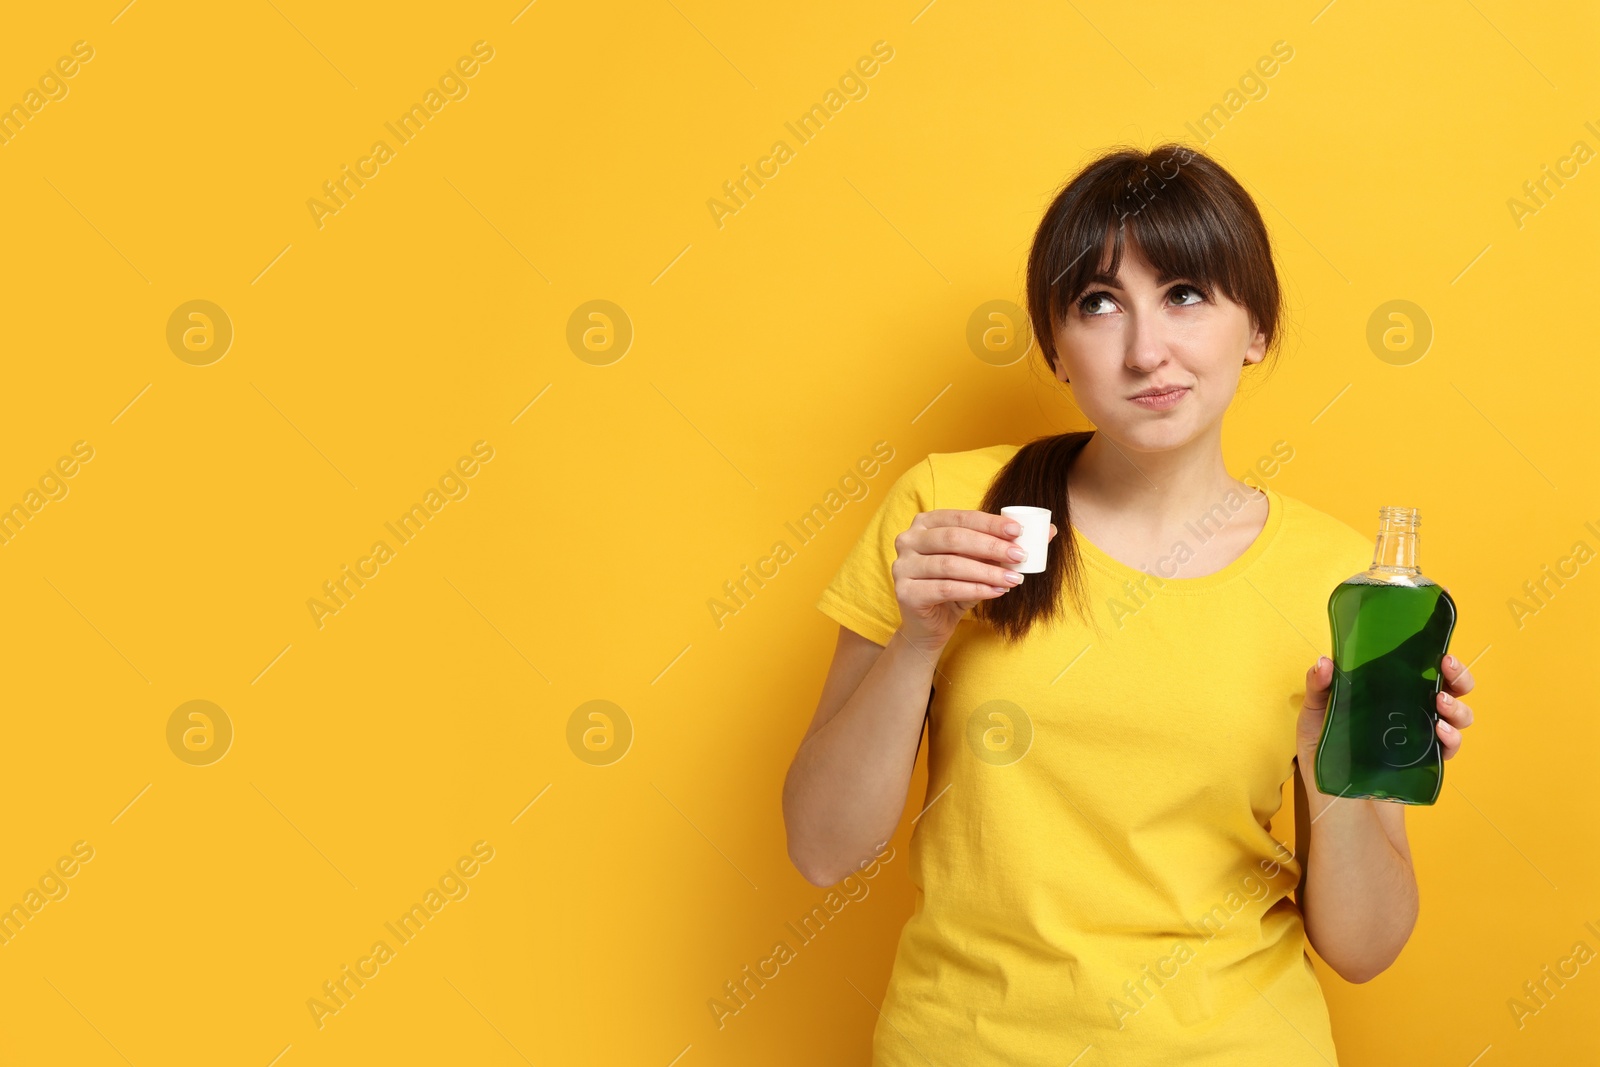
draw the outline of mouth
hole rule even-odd
[[[1177,387],[1157,392],[1146,392],[1129,398],[1133,403],[1151,410],[1166,410],[1175,406],[1186,396],[1189,391],[1188,387]]]

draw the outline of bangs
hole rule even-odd
[[[1248,310],[1270,344],[1278,331],[1279,291],[1265,227],[1249,196],[1226,171],[1203,155],[1183,146],[1169,144],[1147,154],[1131,150],[1114,153],[1092,164],[1064,189],[1041,221],[1029,267],[1030,316],[1034,319],[1036,336],[1050,336],[1045,352],[1054,364],[1053,327],[1066,318],[1073,303],[1094,285],[1114,280],[1129,241],[1154,269],[1163,284],[1181,276],[1210,292],[1219,291]]]

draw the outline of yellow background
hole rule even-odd
[[[1600,164],[1589,162],[1520,227],[1506,203],[1581,140],[1600,150],[1590,5],[1306,3],[1133,8],[1108,3],[759,6],[697,2],[369,5],[104,2],[9,11],[0,44],[0,103],[19,101],[79,39],[95,53],[0,151],[6,226],[0,504],[18,503],[78,440],[95,454],[0,552],[7,653],[2,904],[20,900],[77,840],[95,853],[0,951],[5,1062],[310,1064],[455,1062],[640,1064],[863,1063],[899,928],[911,908],[904,843],[924,785],[920,766],[894,859],[812,944],[719,1030],[706,1004],[823,897],[785,858],[779,785],[818,693],[836,630],[811,604],[891,479],[920,457],[1084,426],[1032,355],[1004,368],[977,359],[964,337],[975,307],[1018,301],[1031,231],[1060,181],[1108,145],[1179,139],[1281,39],[1294,54],[1204,145],[1255,192],[1275,241],[1293,319],[1280,366],[1247,384],[1225,430],[1229,466],[1241,475],[1282,440],[1294,449],[1271,483],[1367,532],[1384,504],[1421,508],[1423,570],[1448,584],[1463,612],[1452,648],[1474,665],[1476,722],[1437,806],[1409,812],[1423,905],[1417,932],[1392,970],[1357,988],[1322,970],[1344,1064],[1560,1064],[1599,1055],[1600,963],[1590,963],[1520,1028],[1506,1003],[1581,942],[1600,952],[1591,675],[1600,579],[1592,562],[1520,626],[1507,603],[1581,542],[1600,548],[1592,326]],[[709,602],[882,439],[896,458],[735,615],[715,624]],[[495,858],[320,1029],[307,1005],[480,840]],[[307,205],[481,39],[494,57],[320,229]],[[307,605],[480,440],[495,456],[320,629]],[[168,748],[168,719],[191,699],[220,706],[236,733],[222,760],[195,767]],[[573,710],[596,698],[619,705],[635,734],[620,762],[586,765],[566,740]],[[1368,317],[1395,298],[1422,307],[1435,332],[1424,358],[1395,366],[1367,346]],[[167,346],[168,318],[191,299],[223,308],[235,337],[220,361],[192,366]],[[623,309],[634,335],[621,359],[595,366],[567,345],[573,311],[600,298]],[[808,145],[785,130],[881,39],[894,53]],[[720,228],[706,204],[782,138],[794,157]]]

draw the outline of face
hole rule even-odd
[[[1093,281],[1056,327],[1057,378],[1072,383],[1077,403],[1099,431],[1126,448],[1139,451],[1171,450],[1219,430],[1222,416],[1236,393],[1244,363],[1260,363],[1265,353],[1265,334],[1253,328],[1249,311],[1218,290],[1207,293],[1183,277],[1161,281],[1132,241],[1127,241],[1115,285]],[[1178,390],[1173,394],[1144,404],[1131,398],[1152,388]],[[1109,263],[1109,243],[1101,265]]]

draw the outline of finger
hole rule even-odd
[[[1466,665],[1452,655],[1446,655],[1442,661],[1444,685],[1453,695],[1460,696],[1472,691],[1474,680]]]
[[[1458,730],[1465,729],[1471,725],[1474,718],[1471,708],[1466,704],[1446,693],[1440,692],[1437,697],[1437,706],[1439,714]]]
[[[958,554],[942,554],[922,555],[918,554],[897,561],[892,571],[897,579],[924,580],[951,579],[1005,588],[1009,589],[1022,583],[1024,576],[1010,567],[993,565]]]
[[[903,553],[908,548],[919,555],[955,554],[998,563],[1005,566],[1013,566],[1025,559],[1025,552],[1014,539],[962,524],[940,524],[921,527],[913,526],[896,538],[897,551]]]
[[[948,603],[964,605],[963,610],[980,600],[994,599],[1008,592],[1009,588],[949,579],[931,579],[909,583],[901,600],[902,605],[912,608],[929,608]]]
[[[1023,527],[1017,520],[998,514],[968,509],[936,509],[918,515],[913,525],[921,524],[926,527],[960,527],[979,531],[1001,538],[1011,538],[1021,533]]]
[[[1324,656],[1319,656],[1316,662],[1307,672],[1305,707],[1310,710],[1326,710],[1332,675],[1332,661]]]
[[[1058,530],[1055,524],[1051,522],[1050,527],[1050,539],[1054,539],[1058,535]]]
[[[1436,731],[1440,742],[1443,759],[1447,760],[1453,757],[1459,751],[1462,741],[1460,731],[1442,719],[1437,724]]]

